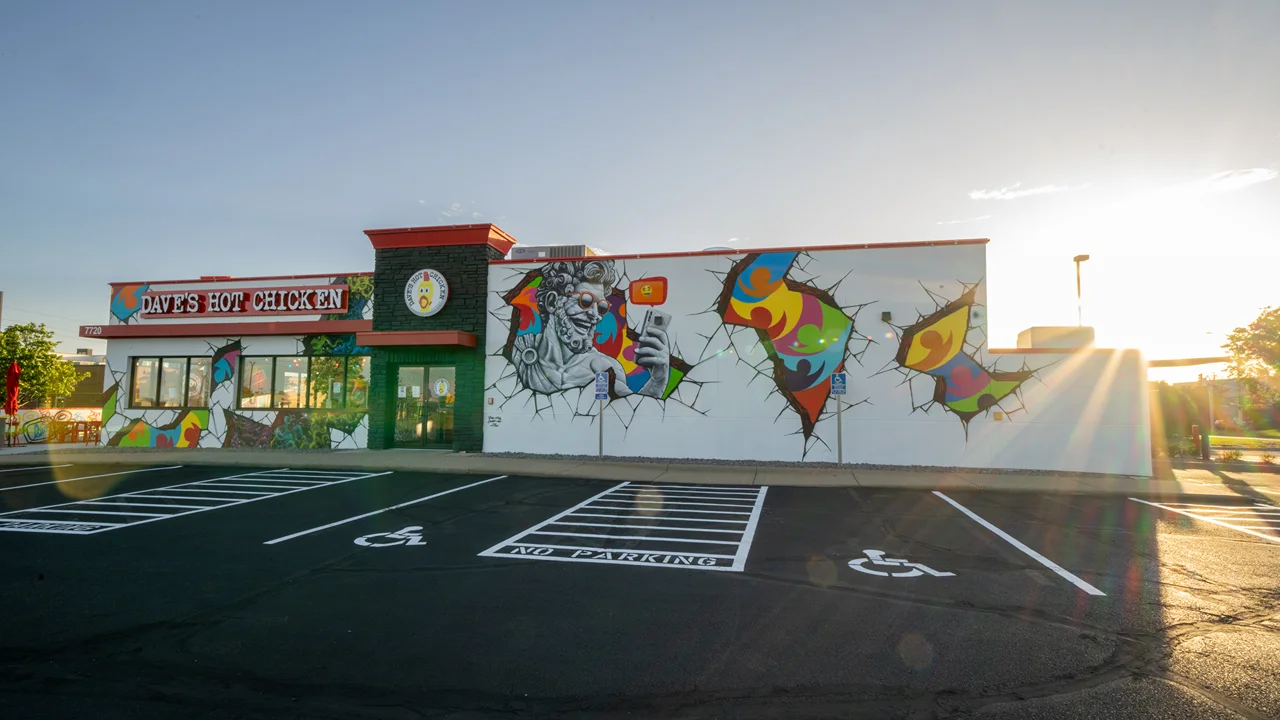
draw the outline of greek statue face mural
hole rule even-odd
[[[511,356],[523,385],[537,392],[550,393],[591,384],[597,372],[612,372],[614,379],[613,391],[618,397],[638,393],[660,398],[666,387],[670,360],[669,343],[664,327],[645,328],[636,342],[635,364],[650,372],[647,380],[638,390],[628,386],[625,371],[617,359],[601,353],[594,344],[597,327],[610,310],[609,297],[619,279],[613,260],[582,260],[550,262],[541,269],[542,281],[536,291],[537,310],[542,319],[542,332],[517,336],[512,347]]]

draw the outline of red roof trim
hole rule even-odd
[[[321,320],[317,321],[290,321],[247,323],[205,323],[114,325],[85,325],[80,327],[79,337],[98,339],[127,338],[223,337],[236,336],[342,334],[358,333],[371,330],[372,320]]]
[[[357,334],[356,344],[360,346],[380,347],[391,346],[454,345],[475,348],[477,344],[477,337],[474,333],[459,331],[437,330],[433,331],[401,331],[361,332]]]
[[[857,244],[740,249],[646,254],[609,255],[572,258],[555,258],[554,260],[570,260],[615,259],[619,260],[700,256],[731,255],[741,255],[753,253],[842,250],[882,249],[969,245],[986,245],[990,239],[983,239],[968,239],[869,244]],[[510,264],[548,262],[552,259],[534,260],[519,259],[507,260],[492,260],[489,264]]]
[[[305,279],[362,276],[372,276],[374,272],[354,272],[352,273],[332,273],[244,277],[236,276],[219,276],[210,278],[125,282],[110,282],[109,286],[140,285],[144,284],[151,285],[205,283],[248,282],[259,281]]]
[[[505,255],[516,242],[515,238],[506,233],[494,224],[481,224],[417,227],[369,230],[364,231],[375,250],[417,247],[440,247],[474,245],[489,245]]]

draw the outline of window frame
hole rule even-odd
[[[207,400],[205,405],[189,405],[190,393],[190,371],[192,359],[206,359],[206,356],[163,355],[165,356],[130,356],[130,380],[128,402],[128,408],[132,410],[160,410],[165,411],[201,409],[211,409]],[[163,374],[163,367],[166,360],[170,361],[183,360],[181,403],[177,405],[159,405]],[[137,369],[139,360],[154,360],[156,364],[155,390],[151,398],[153,405],[135,405],[137,394]]]
[[[321,412],[368,411],[366,398],[365,407],[349,407],[347,387],[353,358],[369,358],[371,363],[372,355],[351,354],[349,355],[241,355],[238,362],[236,382],[235,401],[236,409],[243,411],[270,411],[299,410]],[[338,407],[323,408],[312,406],[312,362],[313,358],[342,358],[342,405]],[[276,402],[276,389],[277,361],[281,358],[292,360],[305,360],[306,384],[301,390],[301,397],[306,404],[299,407],[277,407]],[[243,405],[244,397],[241,392],[245,365],[250,360],[258,361],[269,360],[270,364],[267,394],[270,404],[266,407],[247,407]]]

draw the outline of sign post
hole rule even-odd
[[[598,372],[595,376],[595,398],[598,402],[599,409],[598,412],[598,456],[603,458],[603,425],[605,402],[608,398],[608,388],[609,376],[607,372]]]
[[[847,374],[843,372],[838,372],[831,375],[831,395],[835,397],[837,404],[837,442],[838,462],[839,466],[843,464],[842,419],[842,413],[843,397],[846,393],[847,389]]]

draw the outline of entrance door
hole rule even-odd
[[[448,447],[452,445],[454,424],[453,410],[456,388],[454,367],[401,366],[398,371],[397,383],[395,389],[395,421],[394,443],[400,447]]]

